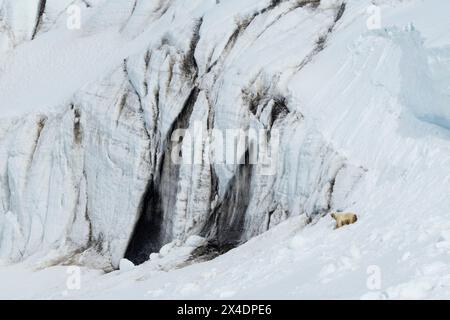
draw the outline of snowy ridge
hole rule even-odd
[[[64,278],[60,264],[82,264],[84,277],[95,280],[68,297],[191,298],[421,298],[449,296],[449,232],[450,148],[449,139],[450,37],[440,29],[450,27],[443,11],[450,9],[447,1],[375,1],[383,13],[383,29],[366,30],[367,10],[372,1],[181,1],[79,1],[85,17],[81,31],[67,31],[63,12],[70,2],[47,1],[43,10],[28,4],[25,17],[15,1],[0,2],[0,25],[10,31],[1,33],[0,82],[0,218],[0,258],[6,264],[22,262],[19,269],[3,266],[4,275],[28,277],[33,285],[54,274],[57,282]],[[278,131],[281,142],[274,175],[261,175],[259,165],[173,164],[170,138],[177,129],[193,129],[196,123],[215,130],[267,128],[273,138]],[[357,211],[358,223],[335,231],[328,213],[333,210]],[[383,273],[383,287],[367,292],[366,269],[375,264]],[[103,275],[94,269],[117,270],[123,257],[143,265]],[[56,291],[43,290],[38,295],[60,299],[62,282]],[[200,147],[204,158],[212,144],[206,138]],[[27,267],[37,265],[45,270],[27,276]],[[239,246],[211,261],[201,262]]]

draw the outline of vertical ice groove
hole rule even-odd
[[[135,263],[140,263],[145,262],[148,258],[150,253],[157,252],[165,244],[172,240],[172,235],[171,231],[175,200],[178,189],[179,171],[179,166],[172,163],[171,155],[172,153],[172,147],[171,140],[166,140],[161,162],[160,167],[150,179],[140,204],[139,218],[136,223],[124,256]],[[194,87],[187,98],[180,113],[176,118],[169,131],[168,138],[170,139],[172,132],[178,129],[187,128],[189,120],[200,90],[196,87]]]
[[[38,32],[43,20],[43,16],[45,11],[46,5],[47,0],[39,0],[38,9],[36,18],[35,27],[34,27],[31,39],[33,40],[36,36]]]

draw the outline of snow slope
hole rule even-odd
[[[450,229],[449,220],[450,194],[450,77],[450,2],[442,0],[374,1],[381,11],[382,29],[367,30],[369,1],[255,1],[179,1],[97,1],[84,9],[87,24],[79,31],[68,31],[60,13],[65,9],[48,6],[36,37],[14,36],[16,47],[5,45],[0,61],[0,258],[4,262],[0,270],[0,296],[6,298],[371,298],[450,298]],[[258,175],[260,167],[200,163],[177,166],[170,162],[170,135],[178,128],[193,128],[196,121],[215,129],[242,128],[267,128],[281,133],[275,173],[271,175]],[[358,223],[335,231],[329,213],[333,210],[351,210],[358,214]],[[242,245],[210,261],[202,262],[203,241],[194,241],[199,234],[219,248]],[[66,265],[83,265],[80,290],[68,290]],[[27,19],[3,16],[0,20],[18,35]],[[139,263],[146,260],[151,259],[133,268],[121,259],[125,257]],[[200,145],[203,156],[212,143],[205,139]],[[376,286],[370,284],[374,271],[380,276]],[[24,291],[22,281],[31,289]]]
[[[180,249],[161,257],[155,257],[150,261],[126,271],[116,271],[105,274],[97,270],[81,268],[80,289],[70,289],[67,285],[73,272],[67,267],[59,266],[38,270],[24,264],[2,267],[0,276],[1,282],[0,298],[54,299],[271,299],[440,299],[449,297],[450,285],[448,251],[450,247],[449,225],[436,218],[424,225],[416,221],[389,223],[381,219],[365,219],[364,224],[370,226],[371,231],[356,224],[330,233],[334,225],[330,217],[323,219],[313,226],[304,227],[304,220],[296,216],[237,248],[213,260],[192,265],[180,269],[170,270],[176,261],[181,262],[186,250]],[[380,287],[370,285],[370,277],[374,271],[380,272]],[[411,235],[417,235],[415,244],[411,242]]]

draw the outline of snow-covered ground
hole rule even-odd
[[[234,298],[405,299],[450,298],[450,18],[449,0],[383,0],[261,1],[255,0],[91,1],[91,7],[78,0],[84,21],[80,30],[67,30],[64,3],[49,0],[42,19],[35,21],[39,8],[29,4],[27,12],[14,1],[0,0],[0,291],[0,298],[51,298],[55,299],[110,298],[156,299]],[[258,176],[255,170],[219,165],[184,165],[175,169],[164,156],[172,150],[165,143],[175,128],[192,127],[197,120],[217,129],[263,127],[281,131],[279,163],[273,176]],[[199,235],[222,242],[230,238],[246,243],[210,261],[192,260],[191,255],[203,243]],[[336,230],[329,214],[333,209],[357,212],[358,222]],[[149,261],[134,267],[122,257],[136,258],[135,252],[130,253],[130,243],[146,254],[156,246],[159,253],[151,253]],[[156,232],[150,215],[162,214]],[[147,225],[157,235],[141,236]],[[283,110],[270,120],[276,105]]]
[[[304,222],[300,217],[292,218],[241,246],[213,260],[192,265],[178,269],[170,269],[189,251],[183,247],[177,248],[134,268],[104,274],[100,271],[84,268],[77,270],[67,266],[59,266],[38,270],[25,264],[2,267],[0,275],[0,298],[88,299],[92,298],[107,299],[349,299],[403,299],[448,298],[450,293],[450,223],[437,218],[424,222],[400,217],[394,221],[375,216],[363,218],[359,223],[333,231],[334,224],[331,218],[322,219],[317,224],[304,227]]]

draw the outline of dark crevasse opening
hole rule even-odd
[[[140,264],[148,260],[151,253],[155,252],[159,252],[162,246],[172,241],[172,216],[175,211],[176,196],[178,191],[179,165],[172,162],[171,156],[173,147],[170,138],[173,132],[178,129],[184,129],[188,127],[191,115],[200,90],[196,87],[194,87],[187,98],[180,113],[174,122],[169,132],[167,140],[164,145],[164,149],[156,176],[152,178],[144,195],[141,204],[140,217],[135,225],[133,233],[125,254],[125,258],[136,264]]]
[[[242,239],[245,229],[244,225],[246,212],[250,201],[251,193],[250,195],[253,166],[248,164],[248,151],[246,154],[246,164],[239,165],[235,175],[229,183],[228,188],[223,199],[215,208],[212,212],[202,232],[202,236],[206,237],[214,248],[221,253],[223,253],[239,245]]]
[[[163,214],[161,206],[160,194],[153,180],[149,184],[142,201],[140,217],[136,225],[126,251],[125,258],[131,261],[135,264],[140,264],[148,260],[150,253],[159,251],[161,244],[161,228],[163,221]]]

